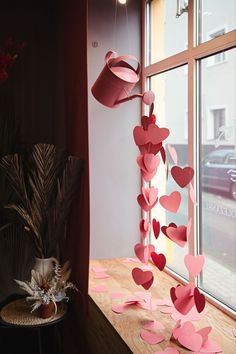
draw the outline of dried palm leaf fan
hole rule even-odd
[[[25,229],[32,235],[35,248],[35,256],[42,258],[48,258],[55,254],[56,248],[64,234],[64,230],[72,200],[78,186],[82,170],[82,160],[72,156],[66,157],[56,149],[55,145],[47,144],[37,144],[32,147],[30,152],[26,157],[19,154],[7,155],[1,159],[0,165],[4,170],[15,195],[15,202],[5,206],[5,208],[13,210],[23,224]]]

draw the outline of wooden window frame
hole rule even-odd
[[[195,167],[197,159],[195,147],[199,142],[199,132],[196,123],[196,117],[199,117],[199,98],[197,94],[199,91],[197,78],[198,74],[198,64],[200,60],[224,50],[228,50],[236,47],[236,30],[233,30],[221,36],[203,43],[198,43],[196,34],[197,28],[197,20],[195,16],[198,5],[198,0],[189,0],[188,5],[188,49],[159,61],[146,66],[146,6],[149,0],[142,0],[142,13],[141,36],[141,46],[142,80],[141,82],[142,92],[146,91],[146,84],[151,76],[156,75],[187,64],[188,66],[188,140],[194,143],[188,145],[188,164]],[[198,213],[196,207],[191,203],[189,197],[188,204],[188,210],[189,218],[192,218],[192,224],[190,240],[188,245],[190,254],[194,255],[198,253],[199,249],[199,244],[197,235],[199,235],[199,221],[197,218]],[[207,299],[217,307],[236,319],[235,313],[232,309],[221,302],[201,289],[204,293]],[[165,270],[179,281],[186,283],[186,280],[170,269]],[[195,282],[198,286],[198,280],[189,275],[189,281]],[[144,108],[142,105],[142,114],[144,114]],[[196,176],[193,185],[196,186]]]

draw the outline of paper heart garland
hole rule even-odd
[[[162,271],[165,267],[166,263],[166,259],[165,255],[161,254],[162,253],[158,254],[154,252],[153,253],[152,251],[151,256],[153,262],[160,271]]]
[[[166,229],[166,233],[167,237],[177,244],[181,247],[184,247],[187,241],[187,228],[185,225],[181,225],[177,227],[167,227]]]
[[[175,213],[178,211],[181,201],[181,194],[177,191],[175,191],[168,195],[161,196],[159,201],[163,208],[174,213]]]
[[[148,290],[151,286],[153,282],[154,279],[153,274],[151,271],[143,271],[137,267],[132,270],[132,276],[134,280],[137,285],[141,285],[144,289]]]
[[[155,238],[157,239],[159,237],[160,231],[160,222],[158,221],[154,218],[152,221],[152,225]]]
[[[137,198],[137,200],[141,208],[145,211],[150,211],[156,204],[158,200],[158,189],[153,187],[145,189],[146,188],[142,188],[142,194],[140,194]]]
[[[171,170],[171,174],[174,179],[178,185],[182,188],[183,188],[188,184],[189,184],[193,177],[194,173],[194,172],[193,168],[189,167],[182,168],[178,166],[174,166]]]
[[[143,244],[139,243],[135,245],[134,250],[137,257],[142,263],[147,263],[150,257],[151,253],[155,251],[155,247],[153,245],[149,245],[145,246]]]
[[[195,277],[201,272],[204,265],[205,259],[206,258],[202,255],[194,256],[195,255],[191,255],[187,254],[189,255],[185,255],[184,260],[185,265],[189,272],[193,277]]]
[[[139,226],[140,232],[140,233],[142,240],[144,240],[148,234],[150,226],[148,219],[142,219],[140,222]]]
[[[159,128],[155,123],[154,125],[153,123],[148,125],[147,130],[145,130],[140,126],[136,126],[133,131],[134,140],[136,145],[140,146],[144,145],[148,143],[153,143],[151,144],[156,145],[160,143],[166,139],[169,135],[169,129],[165,128]]]

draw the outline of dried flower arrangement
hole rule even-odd
[[[57,303],[64,301],[68,301],[69,299],[67,292],[70,288],[71,289],[78,291],[76,287],[73,283],[68,281],[71,273],[71,269],[69,267],[69,263],[67,260],[62,267],[59,264],[55,263],[53,271],[46,277],[43,277],[41,274],[34,270],[31,271],[31,281],[25,281],[15,280],[22,290],[29,294],[26,299],[29,301],[33,301],[32,308],[31,312],[32,312],[44,305],[54,304],[54,312],[56,315],[57,309]]]
[[[83,161],[77,157],[71,156],[67,157],[52,144],[38,144],[33,145],[28,155],[15,154],[4,156],[0,161],[0,165],[5,172],[11,187],[14,193],[14,201],[4,207],[14,211],[24,226],[25,230],[31,234],[35,248],[35,256],[41,258],[47,258],[52,256],[56,256],[56,249],[65,234],[65,227],[70,207],[75,193],[78,187],[83,165]]]

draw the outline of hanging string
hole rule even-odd
[[[116,49],[117,45],[117,14],[118,0],[115,0],[116,4],[115,5],[115,12],[114,23],[113,36],[113,40],[114,50]]]
[[[114,21],[113,38],[113,44],[115,50],[117,47],[117,29],[118,11],[118,0],[115,0],[115,8]],[[128,14],[128,10],[127,1],[125,5],[125,9],[126,25],[126,34],[125,38],[127,38],[127,43],[129,51],[132,47],[132,44],[130,34],[129,18]],[[124,42],[123,40],[122,42]]]
[[[132,47],[132,46],[130,38],[129,23],[129,21],[128,12],[127,1],[125,5],[126,19],[126,24],[128,39],[128,45],[129,51]],[[132,53],[132,50],[131,51]]]

